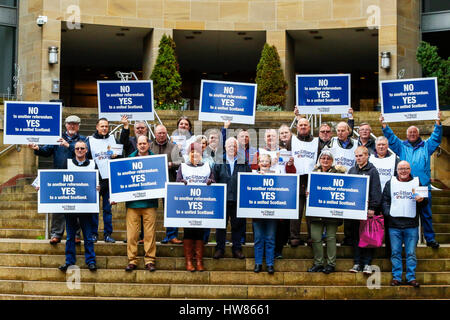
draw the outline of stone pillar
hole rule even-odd
[[[397,10],[398,14],[397,19],[397,50],[398,58],[397,60],[398,70],[405,69],[405,78],[415,78],[421,76],[421,67],[416,58],[416,54],[417,48],[421,39],[420,25],[421,17],[420,0],[399,0],[397,3]]]
[[[397,0],[384,0],[379,2],[380,25],[379,27],[378,44],[379,50],[378,54],[379,68],[379,80],[386,80],[397,79],[398,66],[397,61],[398,56],[397,51],[397,44],[398,40],[397,31]],[[390,52],[391,58],[391,66],[389,70],[381,69],[381,59],[380,54],[384,51]]]
[[[294,41],[285,30],[281,31],[266,31],[266,42],[271,45],[275,45],[279,54],[282,68],[283,69],[285,78],[288,83],[288,89],[286,93],[286,102],[284,108],[286,110],[293,110],[295,103],[295,62]]]
[[[18,46],[18,63],[21,69],[20,79],[23,87],[23,100],[36,101],[40,101],[41,89],[42,37],[42,29],[45,27],[38,27],[36,24],[36,20],[42,11],[42,0],[40,1],[21,1],[19,5]]]
[[[143,70],[143,75],[144,79],[149,79],[154,66],[156,64],[156,60],[158,56],[159,44],[161,39],[164,34],[173,38],[173,29],[158,29],[154,28],[144,39],[144,47]]]

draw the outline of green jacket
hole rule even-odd
[[[158,199],[145,199],[147,200],[142,200],[130,201],[126,202],[126,207],[129,208],[158,208]],[[130,154],[129,157],[137,157],[138,155],[138,150],[136,150],[136,151]],[[149,149],[149,155],[153,155],[153,154]]]
[[[343,219],[331,218],[313,217],[309,217],[307,218],[311,221],[334,222],[338,224],[338,225],[342,225],[343,221]],[[337,166],[333,166],[326,172],[329,173],[344,173],[346,172],[346,168],[342,166],[338,165]],[[316,165],[313,171],[314,172],[322,172],[322,169],[320,165]]]

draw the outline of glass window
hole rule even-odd
[[[15,56],[15,27],[0,26],[0,70],[3,70],[0,73],[0,97],[7,93],[9,87],[9,93],[14,93],[13,84],[13,75]]]
[[[17,1],[15,0],[0,0],[0,5],[14,7],[18,6],[17,5]]]
[[[433,12],[450,10],[450,1],[448,0],[424,0],[423,3],[423,12],[427,13],[429,12]]]

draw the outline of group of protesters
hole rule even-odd
[[[177,129],[170,138],[164,124],[155,125],[153,142],[149,138],[149,129],[145,121],[134,121],[134,136],[130,135],[130,122],[126,116],[121,118],[122,130],[118,141],[110,132],[110,123],[105,117],[97,121],[95,133],[87,138],[79,134],[81,119],[73,114],[65,119],[65,131],[58,145],[29,145],[38,156],[53,156],[54,168],[75,170],[79,168],[99,169],[100,178],[99,190],[102,201],[104,242],[114,243],[112,221],[112,206],[116,204],[110,201],[107,162],[115,157],[136,157],[161,154],[167,154],[169,182],[194,183],[223,183],[227,185],[226,204],[226,225],[231,224],[231,249],[233,258],[244,259],[242,245],[246,243],[246,218],[237,218],[238,172],[252,172],[262,174],[296,174],[300,176],[298,217],[294,219],[253,219],[255,273],[262,272],[264,256],[267,272],[273,275],[275,260],[282,258],[283,248],[288,244],[293,248],[307,244],[313,247],[314,262],[308,272],[333,273],[336,268],[337,228],[344,223],[344,238],[341,246],[353,246],[354,264],[349,272],[369,274],[373,272],[371,264],[375,249],[359,247],[360,220],[313,217],[307,217],[307,239],[301,236],[301,225],[308,196],[308,174],[315,172],[363,175],[369,176],[369,186],[367,220],[377,216],[384,216],[386,255],[391,258],[393,279],[391,285],[402,285],[402,243],[406,251],[406,283],[415,287],[420,286],[414,277],[417,261],[415,254],[419,236],[419,216],[427,246],[437,249],[440,245],[436,242],[432,224],[431,203],[431,191],[426,198],[414,193],[406,198],[392,195],[426,185],[430,191],[430,158],[441,142],[442,128],[439,115],[430,138],[423,141],[416,126],[408,127],[406,141],[401,141],[380,116],[383,135],[374,139],[369,123],[361,123],[358,128],[358,139],[352,139],[354,127],[353,110],[349,110],[349,120],[335,125],[336,136],[333,138],[333,125],[323,122],[318,129],[318,137],[313,136],[310,123],[295,109],[297,134],[292,134],[289,125],[282,125],[277,129],[265,129],[263,146],[253,147],[248,129],[239,129],[230,134],[230,122],[225,123],[223,129],[209,129],[205,135],[196,136],[192,134],[192,122],[185,116],[178,120]],[[126,218],[128,266],[124,269],[129,272],[137,269],[138,244],[143,242],[145,270],[156,271],[156,211],[159,199],[134,200],[126,203]],[[75,213],[53,213],[51,221],[51,244],[61,243],[66,225],[66,262],[58,268],[63,272],[76,262],[76,245],[81,243],[80,229],[83,233],[86,263],[91,271],[97,270],[94,245],[98,240],[98,214]],[[179,239],[178,228],[166,228],[166,234],[161,243],[183,244],[187,271],[204,271],[203,260],[204,245],[209,242],[210,228],[184,228],[183,240]],[[216,230],[214,259],[225,258],[227,228]],[[123,144],[122,156],[110,152],[110,145]],[[326,242],[326,260],[324,256],[323,242]]]

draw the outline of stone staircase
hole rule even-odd
[[[305,272],[312,264],[313,253],[311,248],[306,246],[294,248],[285,246],[282,259],[277,259],[275,263],[276,274],[270,275],[265,272],[257,274],[253,272],[254,261],[253,238],[250,218],[247,223],[247,244],[242,248],[247,259],[239,260],[231,257],[231,249],[227,245],[226,258],[214,261],[215,229],[211,230],[210,243],[206,246],[204,263],[207,271],[191,273],[185,271],[182,245],[163,244],[159,242],[164,234],[162,208],[158,208],[157,239],[157,271],[153,273],[143,270],[143,260],[138,264],[138,271],[130,273],[123,271],[127,263],[126,244],[121,241],[111,245],[100,240],[95,246],[99,271],[93,273],[86,269],[83,245],[77,248],[78,260],[77,264],[80,268],[81,286],[77,290],[67,283],[73,276],[59,271],[57,267],[64,263],[64,242],[52,247],[47,240],[38,240],[45,237],[45,215],[37,213],[37,194],[29,184],[32,179],[20,179],[17,186],[4,188],[0,198],[0,299],[200,299],[450,299],[450,230],[449,191],[433,192],[433,217],[438,241],[443,245],[436,251],[421,244],[417,250],[417,279],[423,285],[418,289],[406,286],[390,287],[391,273],[390,259],[385,258],[384,248],[377,249],[373,263],[381,272],[369,278],[369,284],[378,279],[380,285],[379,289],[368,289],[368,277],[360,273],[355,275],[348,272],[353,264],[352,248],[338,246],[337,272],[329,275]],[[113,237],[117,240],[122,240],[126,237],[125,224],[125,209],[122,203],[113,209],[114,225]],[[343,232],[342,225],[338,231],[338,240],[342,240]],[[306,225],[302,222],[302,234],[306,239]],[[143,246],[139,245],[139,254],[143,256]],[[104,226],[100,214],[100,230]],[[180,239],[183,233],[180,229]]]

